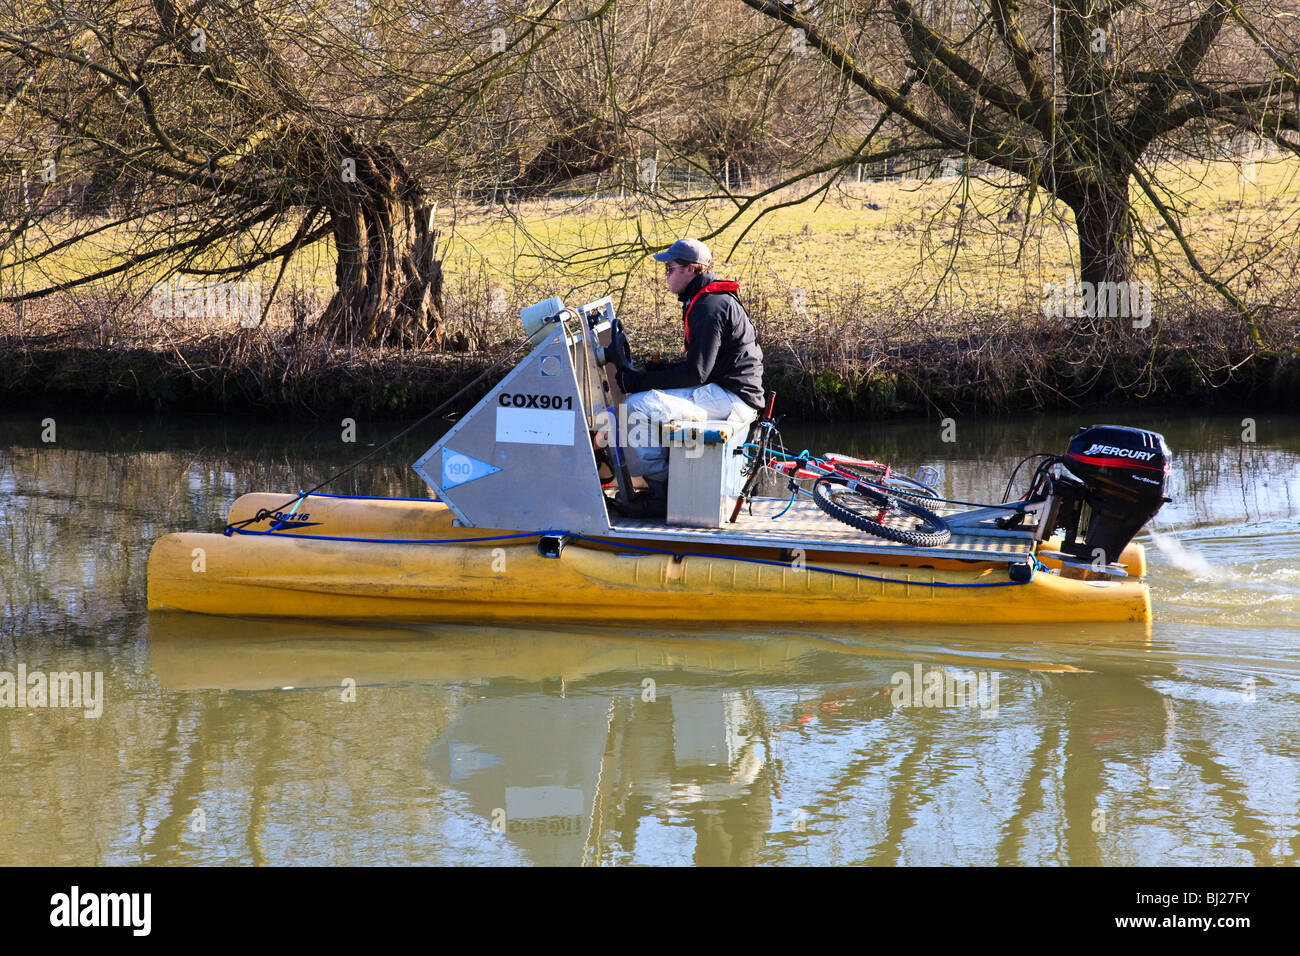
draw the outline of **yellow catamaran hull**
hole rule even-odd
[[[847,555],[808,551],[805,568],[777,562],[779,550],[717,548],[714,556],[638,552],[635,540],[574,541],[556,559],[539,555],[536,537],[502,537],[511,533],[455,526],[451,512],[437,501],[312,497],[278,520],[273,534],[170,533],[155,544],[148,565],[149,608],[224,615],[317,616],[357,619],[413,619],[508,622],[579,621],[625,622],[810,623],[1024,624],[1061,622],[1149,622],[1150,594],[1141,580],[1083,580],[1038,572],[1026,583],[1009,583],[1006,564],[934,556],[921,566],[888,553]],[[230,511],[233,523],[290,500],[293,495],[245,494]],[[1123,557],[1134,572],[1144,562],[1140,546],[1132,545]],[[771,564],[734,559],[739,556],[775,561]],[[383,539],[362,541],[327,540],[323,537]]]

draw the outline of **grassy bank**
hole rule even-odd
[[[1149,328],[1131,329],[1123,319],[1098,335],[1078,335],[1071,321],[1043,316],[1044,284],[1071,281],[1072,232],[1059,209],[1005,209],[1006,192],[984,181],[947,180],[855,184],[830,192],[823,203],[783,209],[759,223],[731,253],[740,226],[712,241],[721,276],[738,279],[768,360],[767,386],[778,393],[783,414],[803,418],[992,414],[1110,403],[1290,403],[1300,392],[1294,354],[1300,343],[1300,297],[1293,288],[1300,249],[1291,241],[1300,207],[1300,161],[1261,163],[1246,176],[1235,162],[1211,163],[1177,172],[1186,225],[1198,255],[1257,311],[1268,348],[1260,350],[1220,297],[1195,280],[1164,224],[1147,219],[1137,241],[1137,276],[1150,284],[1153,306]],[[294,264],[260,329],[241,330],[236,320],[158,317],[151,312],[147,283],[85,289],[0,313],[0,400],[37,409],[61,405],[315,416],[413,417],[455,393],[520,338],[517,308],[556,293],[575,304],[613,293],[639,356],[681,354],[680,310],[664,287],[658,266],[641,255],[584,262],[582,255],[641,236],[652,249],[679,234],[706,235],[735,208],[719,201],[656,210],[638,199],[532,202],[507,210],[470,207],[447,215],[446,351],[339,348],[293,332],[309,327],[328,297],[333,251],[323,244]],[[87,266],[85,250],[23,273],[28,288],[73,275]],[[131,237],[106,233],[96,254],[100,262],[131,248]],[[9,257],[0,280],[9,289],[18,276]]]
[[[1265,355],[1254,350],[1241,320],[1226,310],[1201,309],[1162,323],[1157,335],[1147,330],[1111,337],[1073,336],[1063,324],[1033,315],[967,318],[962,334],[867,335],[854,340],[829,328],[800,340],[768,335],[766,387],[777,392],[783,416],[832,420],[918,415],[933,417],[994,414],[1095,405],[1208,405],[1227,402],[1276,405],[1293,403],[1300,394],[1300,359],[1285,349]],[[505,347],[461,353],[335,349],[301,338],[246,331],[182,343],[98,345],[68,334],[6,342],[0,354],[0,395],[6,405],[43,409],[61,406],[318,417],[411,417],[423,414],[465,386],[506,351]],[[1292,311],[1264,317],[1272,338],[1300,348],[1300,328]],[[483,393],[486,383],[465,396],[453,411],[464,411]],[[501,341],[514,344],[517,333]]]

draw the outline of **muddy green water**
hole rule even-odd
[[[957,424],[955,442],[943,442],[939,423],[784,428],[788,445],[880,457],[907,468],[934,463],[950,497],[998,501],[1011,465],[1030,451],[1062,451],[1076,426],[1102,420],[1162,430],[1175,452],[1171,503],[1148,532],[1154,626],[950,627],[807,630],[773,617],[769,627],[725,632],[665,620],[662,631],[513,629],[441,625],[392,627],[154,615],[144,609],[149,545],[170,530],[215,530],[238,493],[308,487],[398,429],[360,424],[356,444],[342,444],[338,427],[55,414],[54,442],[42,442],[42,415],[0,417],[0,673],[88,673],[91,702],[75,709],[6,702],[0,685],[0,864],[1105,864],[1296,864],[1300,841],[1300,417],[1258,415],[1253,442],[1242,440],[1244,413],[1229,416],[1093,415]],[[333,487],[334,492],[422,497],[424,489],[408,465],[437,435],[415,437]],[[899,678],[936,671],[986,688],[963,705],[894,707]]]

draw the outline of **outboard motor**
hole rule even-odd
[[[1092,563],[1110,564],[1117,561],[1124,548],[1169,499],[1165,494],[1170,465],[1170,452],[1162,434],[1124,426],[1094,425],[1075,433],[1061,462],[1079,482],[1062,475],[1054,484],[1060,503],[1052,524],[1066,530],[1062,551]],[[1082,525],[1086,527],[1083,541],[1076,541]]]

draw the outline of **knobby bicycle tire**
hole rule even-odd
[[[928,509],[942,509],[948,506],[935,489],[905,476],[892,476],[885,478],[879,474],[856,467],[832,461],[836,470],[863,481],[883,486],[890,493]]]
[[[939,547],[949,540],[951,532],[946,522],[923,506],[907,499],[897,497],[860,485],[856,491],[826,479],[822,479],[813,484],[812,497],[820,509],[832,517],[861,531],[901,543],[919,547]],[[852,501],[845,503],[838,499],[854,499],[872,510],[889,510],[906,513],[918,519],[932,530],[910,530],[891,527],[848,506]]]

